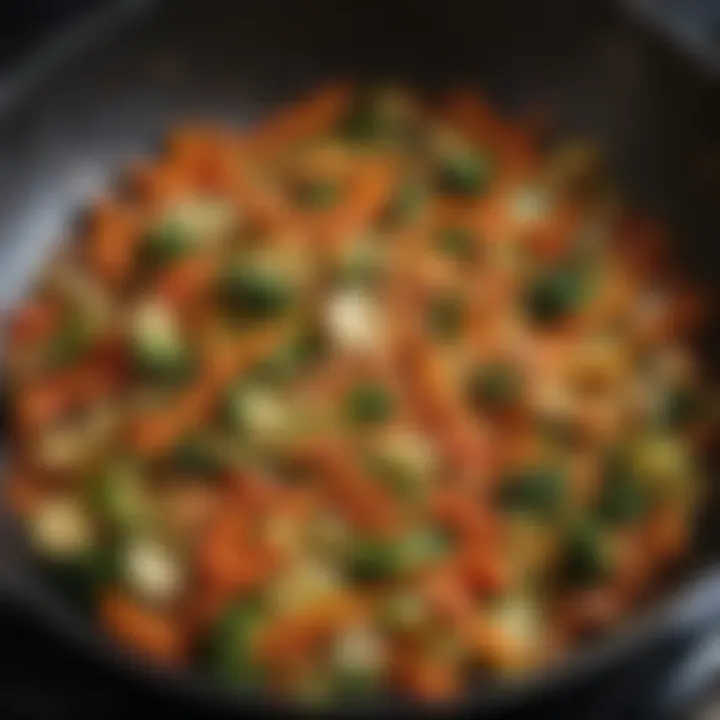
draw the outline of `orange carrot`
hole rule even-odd
[[[324,246],[330,243],[343,243],[355,237],[367,227],[380,213],[386,205],[394,186],[394,173],[391,164],[374,159],[366,162],[350,184],[347,196],[339,205],[328,212],[310,216],[311,228]]]
[[[108,200],[103,200],[95,208],[91,216],[87,249],[88,262],[92,270],[104,281],[112,285],[116,285],[126,280],[133,266],[138,232],[135,218],[125,209],[116,203]]]
[[[30,344],[49,336],[56,327],[59,319],[58,309],[46,303],[36,300],[25,305],[11,315],[9,319],[9,335],[12,343],[21,345]]]
[[[145,607],[126,595],[118,591],[106,591],[100,599],[99,612],[102,623],[109,633],[127,644],[159,659],[173,663],[182,662],[186,655],[186,643],[181,626],[170,615]]]
[[[273,623],[262,630],[257,642],[257,653],[263,660],[272,664],[282,663],[286,660],[305,655],[318,643],[331,637],[344,627],[348,627],[358,622],[365,616],[366,608],[362,598],[348,593],[339,593],[315,603],[309,607],[295,613],[280,617]]]
[[[424,657],[415,647],[397,649],[391,660],[390,674],[391,682],[396,688],[422,700],[433,701],[447,700],[457,695],[460,689],[460,679],[456,669],[448,663]]]
[[[249,131],[243,143],[246,150],[256,157],[274,153],[302,140],[321,133],[331,128],[338,120],[348,104],[352,89],[345,83],[336,83],[325,86],[298,103],[283,109],[271,120],[265,122]]]
[[[195,304],[211,286],[216,276],[220,263],[219,259],[213,255],[201,254],[203,255],[194,255],[176,262],[160,273],[155,279],[155,288],[158,295],[172,307],[181,308],[186,308]]]
[[[168,203],[188,195],[193,191],[192,178],[183,167],[175,167],[168,162],[151,164],[143,162],[135,164],[129,171],[129,182],[131,191],[137,199],[156,211],[159,208],[165,207]]]

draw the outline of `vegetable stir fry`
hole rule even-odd
[[[635,606],[686,548],[698,474],[692,454],[702,415],[699,374],[682,342],[694,319],[685,291],[660,270],[661,229],[612,203],[595,156],[580,148],[547,153],[529,132],[497,113],[475,94],[462,90],[429,107],[398,88],[359,90],[337,84],[320,90],[262,124],[240,131],[208,126],[178,128],[161,158],[133,168],[122,193],[96,204],[80,237],[41,277],[33,294],[10,318],[7,357],[14,446],[7,491],[45,568],[110,634],[163,661],[204,666],[224,682],[318,700],[396,692],[427,699],[453,698],[476,672],[517,673],[547,661],[575,642],[609,628]]]

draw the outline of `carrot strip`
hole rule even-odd
[[[394,186],[395,173],[393,167],[387,162],[373,160],[366,163],[351,183],[347,198],[340,205],[329,212],[310,218],[310,224],[321,243],[325,246],[334,243],[343,243],[359,234],[376,218],[387,204]]]
[[[268,331],[261,331],[255,335],[213,348],[208,354],[204,373],[192,384],[169,406],[135,418],[131,422],[129,430],[130,442],[138,452],[151,454],[162,453],[204,418],[210,410],[221,388],[244,368],[263,356],[279,342],[284,332],[283,328],[273,328]]]
[[[329,495],[353,524],[372,532],[390,532],[398,530],[398,524],[400,520],[399,509],[391,496],[378,485],[370,482],[354,461],[351,453],[345,451],[338,445],[339,441],[318,441],[310,448],[305,449],[309,456],[317,463],[321,481]]]
[[[102,624],[111,634],[129,645],[157,658],[174,663],[184,661],[186,654],[185,639],[180,625],[170,616],[143,606],[124,594],[114,591],[106,591],[100,600],[99,611]]]
[[[256,157],[277,152],[290,145],[329,129],[341,116],[348,104],[351,94],[351,87],[344,83],[335,83],[322,88],[298,103],[281,110],[274,119],[265,122],[249,131],[243,143],[247,151]]]
[[[390,665],[390,680],[395,687],[416,697],[428,701],[435,701],[446,700],[457,695],[461,685],[457,670],[449,664],[427,658],[420,653],[416,647],[400,648],[393,653]]]
[[[461,132],[489,149],[496,159],[496,166],[502,174],[497,183],[502,186],[527,176],[539,165],[539,153],[536,142],[526,128],[508,122],[495,113],[490,104],[473,91],[466,88],[459,88],[447,97],[444,113],[444,117],[458,128]]]
[[[10,316],[8,323],[9,327],[8,331],[11,343],[19,345],[31,344],[48,337],[57,327],[60,317],[57,307],[38,301],[34,301],[25,305]]]
[[[123,283],[129,277],[134,261],[136,244],[138,237],[138,231],[136,220],[128,211],[112,201],[104,200],[97,205],[92,213],[87,248],[87,256],[90,267],[101,279],[113,286]]]
[[[258,638],[256,648],[258,656],[270,664],[277,664],[305,654],[319,642],[333,635],[343,628],[353,625],[364,617],[366,609],[362,598],[346,593],[340,593],[318,602],[300,612],[279,618],[273,623],[262,630]]]

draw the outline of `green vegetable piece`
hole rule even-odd
[[[598,527],[590,519],[585,519],[576,523],[567,533],[563,541],[561,561],[559,566],[561,582],[574,587],[592,587],[603,583],[607,578],[611,569],[612,561],[607,544]]]
[[[94,480],[88,484],[89,502],[98,517],[112,529],[123,532],[147,526],[150,522],[150,509],[141,471],[135,462],[121,460],[113,463]]]
[[[140,259],[144,266],[150,269],[157,269],[169,265],[187,255],[193,248],[192,236],[183,224],[176,220],[166,220],[147,233],[140,247]]]
[[[466,304],[463,298],[453,294],[443,294],[433,299],[429,309],[428,323],[430,331],[434,337],[443,340],[456,340],[462,333],[466,312]]]
[[[66,367],[78,361],[91,344],[93,334],[89,325],[82,317],[75,315],[65,321],[51,339],[47,353],[50,366],[54,368]]]
[[[364,466],[369,476],[378,481],[391,490],[393,494],[402,499],[411,500],[424,495],[425,483],[417,477],[418,471],[407,464],[391,457],[380,455],[373,455],[365,458]]]
[[[407,100],[401,93],[387,88],[378,88],[361,91],[357,96],[348,113],[341,123],[340,134],[348,140],[367,143],[371,142],[390,143],[401,141],[411,135],[411,114]]]
[[[413,572],[441,560],[450,550],[452,543],[448,534],[440,529],[434,528],[429,528],[411,533],[399,541],[397,551],[399,564],[404,572]]]
[[[116,554],[111,547],[95,549],[78,557],[52,560],[44,557],[40,562],[40,572],[47,579],[50,586],[75,607],[87,612],[94,611],[99,590],[117,577],[117,563]]]
[[[438,232],[437,241],[437,246],[445,255],[460,262],[472,262],[478,259],[478,249],[472,232],[468,228],[452,227],[443,228]]]
[[[476,152],[469,150],[455,150],[444,155],[440,162],[439,175],[439,184],[442,191],[449,194],[463,196],[470,196],[479,194],[485,191],[490,182],[492,176],[490,162],[486,155],[481,152]]]
[[[378,424],[389,420],[394,410],[392,397],[385,387],[374,383],[360,383],[351,389],[346,399],[347,415],[351,421],[360,424]]]
[[[468,396],[473,406],[480,410],[504,410],[515,406],[521,397],[522,387],[522,378],[516,368],[510,364],[497,362],[478,367],[471,373],[467,387]]]
[[[556,323],[565,319],[578,310],[584,298],[584,286],[582,274],[579,270],[563,268],[543,273],[534,279],[525,290],[523,302],[527,315],[537,324],[544,325]]]
[[[657,419],[657,423],[661,429],[672,430],[683,430],[699,416],[701,408],[701,402],[694,388],[681,386],[669,389],[663,396]]]
[[[298,182],[294,187],[293,197],[301,207],[313,209],[325,209],[330,207],[335,204],[339,199],[341,194],[339,185],[335,182],[323,180],[307,180],[302,182]]]
[[[138,376],[148,381],[168,386],[178,386],[189,382],[194,376],[197,370],[197,362],[188,347],[183,344],[172,344],[148,338],[139,340],[134,345],[132,351],[133,364]]]
[[[388,224],[395,224],[404,225],[417,219],[427,198],[427,189],[423,183],[417,180],[410,178],[402,182],[387,207],[382,220]]]
[[[630,464],[627,459],[615,453],[605,461],[602,475],[603,482],[597,509],[599,520],[613,526],[620,526],[634,523],[643,518],[648,510],[651,499],[646,487],[634,476]]]
[[[263,684],[263,671],[253,657],[253,640],[263,621],[263,609],[259,600],[254,598],[236,603],[221,617],[207,639],[201,653],[204,662],[220,680],[231,686],[257,687]]]
[[[200,436],[190,436],[177,444],[170,454],[169,461],[171,467],[178,475],[209,480],[215,478],[224,471],[225,467],[222,460],[207,439]]]
[[[265,270],[245,266],[232,268],[220,281],[220,299],[234,317],[240,320],[253,323],[272,320],[281,316],[286,312],[293,300],[293,292],[286,280],[277,274]]]
[[[564,474],[557,469],[546,467],[528,468],[528,469],[507,478],[500,489],[498,499],[501,508],[509,512],[527,513],[545,518],[553,516],[559,509],[565,496],[566,482]]]
[[[446,555],[450,547],[450,542],[446,535],[435,529],[413,532],[398,540],[388,540],[373,538],[358,538],[353,542],[349,565],[350,576],[357,582],[366,583],[380,582],[392,579],[407,573],[415,572],[439,560]]]
[[[393,541],[388,541],[372,538],[356,538],[352,545],[348,568],[350,576],[356,581],[362,583],[369,583],[380,582],[397,576],[402,570],[402,564],[399,556],[397,544]]]

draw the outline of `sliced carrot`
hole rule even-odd
[[[431,659],[425,656],[415,648],[410,647],[397,650],[391,660],[390,669],[390,679],[393,686],[400,690],[420,699],[428,701],[439,701],[451,699],[457,695],[461,688],[461,681],[457,669],[449,663]]]
[[[102,280],[114,286],[125,281],[131,273],[134,262],[138,230],[136,219],[129,211],[113,201],[103,200],[94,208],[90,220],[87,244],[87,256],[90,267]]]
[[[351,626],[364,618],[366,614],[366,607],[361,597],[347,593],[339,593],[315,603],[301,611],[278,618],[275,622],[262,630],[257,642],[257,654],[265,661],[271,664],[281,663],[295,656],[304,656],[317,644],[330,638],[343,628]]]
[[[246,150],[256,157],[277,152],[293,144],[328,130],[338,121],[348,104],[351,94],[351,87],[344,83],[336,83],[325,86],[294,105],[282,109],[275,117],[250,130],[243,143]]]
[[[58,309],[50,304],[36,300],[26,304],[9,317],[9,332],[10,340],[13,344],[24,345],[33,343],[49,336],[57,326],[59,319]]]
[[[56,373],[49,377],[32,383],[18,394],[15,407],[20,428],[26,432],[32,433],[71,407],[82,405],[109,394],[116,385],[119,375],[112,369],[89,364],[85,364],[68,370]]]
[[[350,184],[347,196],[339,205],[328,212],[313,216],[309,219],[314,233],[324,246],[335,243],[344,243],[360,234],[381,212],[387,204],[394,186],[394,169],[389,162],[374,159],[366,161]]]
[[[368,531],[383,533],[398,531],[400,518],[399,509],[390,494],[377,484],[370,482],[354,460],[352,454],[342,448],[338,440],[316,441],[313,448],[306,448],[317,464],[320,479],[327,494],[353,524]]]
[[[169,615],[142,605],[120,591],[106,591],[100,599],[99,612],[102,624],[113,636],[133,647],[156,658],[173,663],[180,663],[186,658],[186,642],[182,626]]]
[[[216,276],[221,261],[215,255],[201,254],[188,257],[173,264],[157,276],[154,282],[157,294],[171,306],[179,309],[193,306],[211,286]]]
[[[129,172],[129,183],[132,193],[141,202],[146,204],[155,211],[159,208],[165,207],[169,202],[188,196],[193,191],[193,184],[192,177],[185,168],[167,163],[157,162],[153,164],[142,162],[134,165]]]
[[[14,469],[6,479],[5,484],[5,495],[11,509],[21,517],[27,517],[37,505],[42,498],[41,490],[31,478],[19,469]]]
[[[471,591],[484,595],[496,595],[509,587],[512,579],[512,570],[508,558],[499,554],[497,547],[480,545],[473,543],[463,551],[458,559],[458,569],[463,582]]]
[[[464,580],[452,564],[446,564],[441,567],[432,570],[422,582],[421,593],[435,614],[444,621],[459,625],[472,612],[474,605],[473,597]]]
[[[537,167],[539,160],[537,144],[527,128],[514,124],[499,116],[488,102],[475,91],[467,88],[459,88],[447,96],[444,112],[444,116],[468,137],[488,148],[494,157],[497,170],[503,175],[495,181],[504,187],[511,182],[515,182],[531,174]]]

